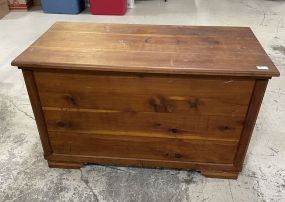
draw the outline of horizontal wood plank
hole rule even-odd
[[[85,51],[89,50],[100,51],[106,51],[108,50],[126,52],[124,51],[149,52],[176,53],[183,54],[183,52],[190,52],[193,54],[198,54],[207,51],[207,54],[213,54],[215,55],[226,54],[233,57],[237,54],[257,54],[264,55],[260,52],[256,52],[256,47],[258,42],[249,38],[237,38],[234,42],[231,36],[218,36],[214,37],[204,36],[191,36],[177,37],[177,35],[169,35],[165,36],[155,35],[138,35],[112,34],[112,38],[108,34],[102,33],[76,32],[56,32],[48,38],[35,42],[33,46],[35,48],[42,48],[71,50],[78,50]],[[226,52],[226,50],[231,48],[232,52]],[[84,41],[80,40],[83,38],[87,40]]]
[[[75,131],[83,133],[95,133],[99,132],[113,134],[125,132],[134,134],[139,133],[144,134],[144,136],[152,136],[155,134],[159,134],[168,136],[171,135],[178,138],[180,135],[187,136],[191,136],[203,138],[214,138],[223,139],[238,140],[240,135],[243,124],[243,117],[211,116],[192,116],[186,113],[179,113],[175,114],[169,113],[135,113],[111,112],[96,112],[74,111],[52,110],[44,110],[45,118],[46,116],[47,127],[49,131],[55,131],[70,132]]]
[[[87,109],[106,110],[113,110],[125,112],[157,112],[174,113],[187,112],[191,114],[219,115],[234,116],[245,116],[254,84],[254,80],[231,79],[210,79],[202,78],[159,76],[145,75],[141,77],[138,75],[107,75],[105,74],[99,75],[48,73],[44,72],[36,72],[35,75],[38,87],[42,105],[44,107]]]
[[[116,136],[88,134],[67,133],[49,132],[50,135],[52,147],[55,154],[87,155],[109,157],[135,158],[140,159],[173,160],[186,162],[188,161],[197,162],[220,163],[232,163],[236,149],[236,145],[228,145],[216,144],[212,142],[187,140],[149,137],[138,137],[134,138],[127,136]]]
[[[253,32],[249,32],[250,29],[247,27],[236,27],[214,26],[192,26],[170,25],[163,25],[137,24],[122,24],[100,23],[85,23],[63,22],[57,22],[50,28],[49,32],[60,32],[64,31],[75,32],[100,33],[105,34],[119,34],[142,35],[156,35],[160,36],[164,35],[169,36],[217,36],[229,36],[249,38],[254,38]]]
[[[166,168],[185,169],[189,170],[190,169],[200,171],[205,170],[216,171],[220,170],[221,171],[238,171],[233,165],[232,163],[227,164],[217,163],[193,162],[194,161],[185,162],[187,161],[167,160],[150,159],[134,158],[113,157],[101,156],[82,155],[66,154],[58,154],[54,153],[47,159],[54,165],[58,163],[65,163],[72,166],[77,164],[77,168],[85,164],[94,164],[107,165],[130,166],[140,167],[159,168]]]

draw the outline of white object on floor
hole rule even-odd
[[[135,0],[128,0],[128,8],[134,8],[135,4]]]

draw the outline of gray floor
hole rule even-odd
[[[242,201],[285,201],[285,57],[285,1],[245,0],[168,0],[167,5],[161,0],[150,0],[146,1],[137,1],[136,8],[129,11],[126,16],[121,17],[101,16],[91,16],[86,12],[82,14],[73,16],[63,15],[47,15],[36,9],[32,12],[12,12],[0,21],[0,201],[128,201],[157,201],[161,202],[174,201],[215,201],[219,202]],[[262,44],[281,72],[281,77],[272,79],[268,87],[246,159],[244,169],[237,180],[208,179],[195,172],[129,168],[120,167],[88,166],[78,170],[49,169],[42,155],[42,150],[24,82],[20,71],[10,66],[10,61],[21,52],[51,26],[56,21],[74,21],[161,24],[202,25],[243,26],[250,26]]]

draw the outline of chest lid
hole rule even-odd
[[[24,69],[52,69],[81,70],[123,72],[157,73],[170,74],[209,75],[248,76],[259,77],[266,77],[279,76],[279,72],[259,43],[250,28],[244,27],[223,27],[156,25],[116,24],[74,23],[70,22],[57,22],[42,36],[12,62],[12,65]]]

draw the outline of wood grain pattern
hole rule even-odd
[[[67,168],[77,168],[86,163],[148,167],[194,169],[209,177],[236,179],[241,169],[269,77],[280,75],[278,71],[249,28],[239,27],[213,27],[140,25],[73,23],[59,22],[52,26],[44,35],[11,63],[22,69],[35,116],[45,156],[50,167]],[[256,66],[268,66],[267,70],[260,70]]]
[[[60,49],[65,49],[70,50],[75,49],[84,51],[89,50],[99,51],[102,50],[107,51],[113,50],[125,52],[131,51],[150,52],[174,53],[187,51],[197,55],[203,51],[207,51],[207,54],[219,54],[219,52],[232,48],[232,52],[224,53],[233,56],[237,53],[246,55],[248,53],[257,55],[256,51],[257,41],[250,38],[237,37],[235,41],[233,41],[231,36],[218,36],[214,37],[208,36],[182,36],[177,37],[172,35],[152,35],[146,38],[146,35],[131,35],[127,36],[124,34],[113,34],[111,38],[108,34],[104,33],[80,32],[54,32],[49,38],[43,39],[33,44],[33,48]],[[89,41],[88,43],[84,43],[79,39],[83,38]],[[223,43],[219,44],[221,40]],[[220,47],[216,48],[218,44]]]
[[[51,144],[55,153],[60,154],[83,155],[130,158],[145,159],[171,160],[182,161],[204,162],[209,163],[233,163],[234,155],[236,150],[237,144],[227,144],[217,143],[210,141],[176,139],[149,137],[134,137],[117,135],[113,136],[101,134],[80,134],[72,132],[66,133],[54,132],[50,132]]]
[[[82,165],[81,163],[75,162],[70,162],[64,161],[66,162],[62,161],[64,162],[56,161],[52,161],[48,160],[48,166],[51,168],[57,168],[72,169],[80,169]]]
[[[203,175],[206,177],[213,178],[220,178],[233,179],[237,179],[239,173],[234,171],[222,171],[206,170],[202,170],[201,173]]]
[[[118,34],[141,35],[157,35],[162,36],[160,35],[175,36],[198,36],[202,35],[209,36],[214,36],[218,35],[225,36],[231,36],[238,37],[238,36],[246,38],[253,38],[254,36],[252,32],[248,32],[248,27],[236,27],[202,26],[194,26],[160,25],[153,25],[127,24],[93,23],[84,23],[62,22],[58,22],[50,28],[50,31],[73,32],[75,31],[80,32],[94,33],[111,34]]]
[[[45,121],[40,101],[39,102],[39,97],[37,87],[34,78],[34,76],[32,71],[24,70],[23,73],[24,78],[32,107],[35,118],[39,133],[44,153],[44,157],[47,159],[49,155],[51,155],[53,151],[51,147]]]
[[[234,164],[240,171],[242,168],[243,164],[246,153],[252,134],[256,121],[258,114],[265,92],[267,86],[268,80],[256,80],[255,86],[249,106],[248,112],[246,117],[244,126],[241,137],[240,138],[239,146],[235,159]]]
[[[134,135],[164,135],[168,137],[207,138],[232,140],[237,141],[240,135],[254,83],[254,80],[244,79],[231,79],[225,80],[217,78],[208,79],[202,78],[178,77],[145,75],[141,78],[135,74],[131,75],[115,75],[101,74],[97,75],[56,73],[36,72],[35,77],[39,90],[41,101],[45,114],[48,130],[53,131],[75,131],[83,133],[94,133],[98,132],[106,134],[120,133]]]
[[[168,160],[146,159],[131,158],[113,157],[108,157],[84,155],[79,155],[57,154],[52,154],[48,159],[48,161],[54,163],[58,162],[62,165],[65,164],[69,167],[69,163],[74,164],[75,161],[78,167],[86,163],[94,164],[113,165],[118,165],[133,166],[140,167],[163,168],[189,169],[197,170],[206,172],[207,170],[211,171],[238,172],[232,164],[228,164],[206,163],[193,162],[179,161],[175,160],[175,161]]]
[[[87,112],[51,110],[44,110],[48,131],[56,131],[69,132],[76,131],[82,133],[94,133],[99,132],[108,134],[119,133],[139,134],[147,136],[158,135],[175,136],[173,137],[185,136],[190,136],[198,138],[207,138],[233,140],[238,140],[243,126],[243,118],[237,117],[207,116],[209,117],[197,116],[192,116],[186,113],[172,114],[174,113],[135,113],[107,112]]]
[[[264,51],[249,28],[213,27],[173,26],[133,25],[120,25],[83,23],[70,23],[58,22],[29,48],[11,63],[22,68],[44,69],[48,68],[61,69],[109,71],[119,72],[166,73],[184,74],[197,75],[221,75],[267,77],[278,76],[279,72]],[[268,66],[268,70],[260,70],[255,66]]]
[[[228,79],[213,78],[209,79],[205,78],[179,77],[175,76],[140,75],[134,74],[129,75],[103,74],[94,75],[82,74],[76,74],[36,72],[35,77],[39,90],[42,106],[47,107],[69,108],[84,109],[111,110],[126,112],[157,112],[174,113],[187,112],[191,114],[220,115],[240,116],[244,118],[254,85],[254,80],[250,79],[244,79],[226,78]]]

